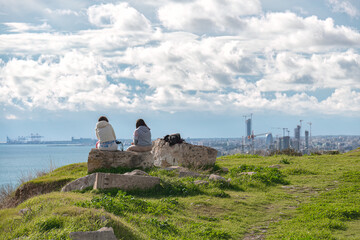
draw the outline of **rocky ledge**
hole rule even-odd
[[[131,168],[140,168],[145,169],[153,166],[153,157],[151,152],[139,152],[117,151],[105,151],[97,149],[91,149],[91,150],[88,156],[88,172],[90,173],[94,172],[98,169],[105,168],[109,169],[112,168],[122,167]]]
[[[71,182],[64,186],[61,191],[65,192],[77,190],[82,190],[88,188],[98,189],[102,189],[117,188],[125,191],[138,189],[143,190],[150,189],[160,184],[160,178],[150,176],[145,172],[138,170],[134,170],[133,172],[124,174],[102,173],[94,173],[78,179]]]
[[[162,139],[158,139],[153,142],[152,154],[154,159],[154,165],[158,167],[180,166],[198,169],[214,165],[216,160],[217,154],[217,150],[210,147],[194,145],[185,142],[180,144],[177,144],[170,146],[169,143]]]

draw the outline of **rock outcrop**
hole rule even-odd
[[[62,188],[61,191],[65,192],[77,190],[82,190],[89,187],[93,188],[95,182],[96,176],[96,174],[94,173],[78,179],[77,179],[69,183]]]
[[[80,178],[69,183],[61,189],[64,192],[78,190],[83,190],[84,188],[91,187],[94,189],[102,189],[117,188],[125,191],[138,189],[145,190],[150,189],[160,184],[160,178],[147,175],[145,172],[140,172],[137,170],[127,174],[97,173],[94,173],[90,175]]]
[[[195,168],[199,169],[210,165],[214,165],[216,160],[217,154],[217,150],[210,147],[194,145],[185,142],[180,144],[176,144],[172,146],[169,145],[169,143],[162,139],[158,139],[153,142],[152,154],[154,159],[154,165],[159,167],[180,166]]]
[[[216,181],[225,181],[227,180],[223,177],[215,174],[211,174],[209,177],[209,180]]]
[[[119,167],[134,168],[141,168],[145,169],[153,166],[153,157],[151,152],[141,152],[119,151],[107,151],[96,149],[91,149],[91,150],[88,156],[88,172],[91,173],[96,171],[96,169],[107,168],[115,168]]]
[[[149,176],[149,174],[145,172],[138,169],[133,170],[132,172],[128,172],[123,175],[136,175]]]
[[[134,175],[116,174],[108,173],[96,173],[96,178],[94,186],[94,189],[102,189],[117,188],[125,191],[129,190],[133,190],[137,189],[144,190],[150,189],[160,184],[160,178],[150,176]]]
[[[70,239],[75,240],[117,240],[117,239],[112,228],[103,227],[97,231],[76,232],[71,232],[70,235]]]

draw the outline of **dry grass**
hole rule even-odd
[[[17,188],[10,184],[8,184],[0,186],[0,209],[6,208],[10,206],[11,206],[11,202],[13,198],[16,189]]]
[[[18,179],[18,183],[16,185],[10,184],[1,185],[0,188],[0,209],[2,209],[14,206],[15,196],[15,192],[18,187],[31,180],[45,175],[52,172],[56,169],[55,163],[51,160],[50,160],[48,169],[43,170],[33,171],[25,172],[27,173],[22,172]]]

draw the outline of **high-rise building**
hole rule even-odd
[[[300,136],[301,126],[299,125],[296,126],[298,127],[294,129],[294,135],[295,139],[294,140],[294,146],[293,146],[296,151],[300,151]]]
[[[273,145],[273,138],[272,133],[268,133],[267,135],[266,133],[266,145],[269,150]]]
[[[286,136],[279,138],[279,149],[280,151],[285,150],[290,148],[290,138],[289,136]]]
[[[306,130],[305,133],[305,148],[306,150],[309,149],[309,131]]]
[[[245,141],[250,142],[251,142],[252,128],[252,119],[250,118],[246,120],[246,125],[247,135],[246,139],[248,139]]]

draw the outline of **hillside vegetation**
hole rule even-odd
[[[29,198],[17,206],[0,210],[0,239],[69,239],[69,233],[76,231],[95,231],[105,226],[112,227],[118,239],[332,239],[360,239],[360,149],[340,155],[291,156],[279,155],[268,157],[253,155],[232,155],[218,158],[214,168],[202,171],[203,174],[215,173],[232,180],[228,182],[211,182],[207,185],[194,185],[195,178],[177,178],[176,173],[154,168],[146,171],[151,175],[161,177],[161,185],[154,190],[143,192],[137,191],[125,192],[114,189],[106,191],[85,190],[80,192],[60,193],[58,184],[51,185],[52,182],[63,183],[86,175],[86,164],[73,164],[58,169],[40,178],[32,180],[29,184],[41,184],[48,187],[55,186],[52,192]],[[250,176],[242,172],[257,172]],[[280,168],[269,167],[275,165]],[[229,168],[228,172],[222,168]],[[117,169],[121,173],[125,170]]]

